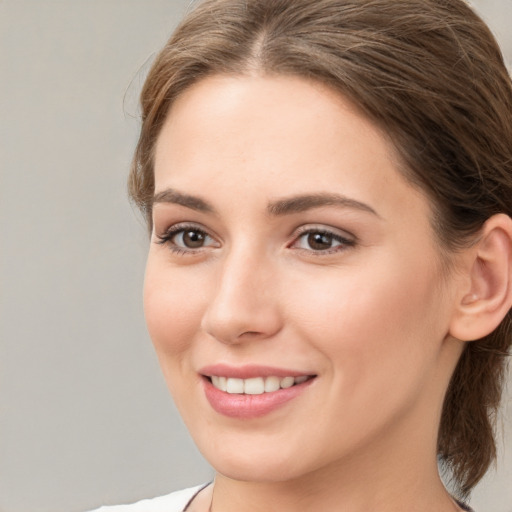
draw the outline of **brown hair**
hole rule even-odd
[[[496,41],[483,21],[461,0],[205,0],[188,14],[156,59],[142,91],[142,128],[129,180],[130,196],[145,214],[150,227],[154,188],[153,155],[156,140],[169,109],[176,97],[203,77],[214,74],[291,74],[321,81],[342,93],[388,134],[403,161],[402,172],[415,186],[419,186],[430,198],[434,213],[433,224],[442,248],[453,251],[465,245],[491,215],[502,212],[512,216],[512,91],[511,82]],[[499,406],[507,355],[511,345],[512,317],[510,312],[494,333],[468,344],[457,366],[446,394],[438,438],[438,453],[441,461],[451,472],[459,495],[466,495],[481,478],[495,458],[494,417]]]

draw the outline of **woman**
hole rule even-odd
[[[512,278],[512,87],[499,50],[487,27],[462,0],[205,0],[187,15],[153,65],[141,95],[143,124],[130,178],[130,195],[146,216],[151,235],[144,292],[147,322],[168,386],[196,444],[217,472],[213,484],[115,510],[177,510],[222,512],[311,510],[444,512],[470,509],[462,503],[496,457],[492,422],[498,407],[511,335]],[[455,500],[439,478],[438,461],[453,481]]]

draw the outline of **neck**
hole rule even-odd
[[[399,510],[413,510],[417,512],[455,512],[461,510],[449,496],[438,476],[424,481],[412,480],[409,475],[402,475],[401,485],[397,486],[395,482],[378,482],[354,478],[337,479],[327,478],[323,481],[313,479],[274,483],[236,481],[224,476],[218,475],[215,480],[210,508],[210,512],[262,512],[270,510],[279,510],[279,512],[317,512],[321,510],[328,510],[348,512],[367,512],[371,510],[382,512],[389,512]]]

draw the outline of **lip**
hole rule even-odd
[[[267,377],[274,376],[282,378],[289,376],[295,377],[306,376],[312,376],[316,374],[313,372],[307,372],[267,366],[257,365],[244,365],[236,367],[220,363],[220,364],[209,365],[200,369],[198,373],[204,376],[210,377],[213,376],[222,376],[230,378],[236,378],[245,379],[259,377]]]
[[[316,374],[272,367],[251,365],[235,367],[222,364],[203,367],[200,371],[205,395],[213,410],[220,414],[231,418],[242,419],[249,419],[262,417],[278,409],[307,390],[316,379]],[[279,377],[294,376],[292,377],[309,376],[313,377],[304,382],[291,387],[260,395],[238,394],[231,394],[215,388],[208,377],[212,375],[243,379],[274,376]]]

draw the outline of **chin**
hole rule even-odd
[[[202,454],[216,472],[232,480],[259,483],[271,483],[288,482],[299,479],[318,470],[322,467],[331,463],[331,453],[327,454],[313,448],[314,442],[311,443],[310,449],[306,449],[303,442],[286,442],[282,439],[272,439],[263,433],[258,435],[253,432],[252,436],[243,440],[225,437],[221,440],[217,439],[214,446],[211,441],[212,437],[195,440]]]
[[[296,457],[300,450],[294,450],[286,449],[286,444],[265,443],[265,438],[248,440],[249,442],[242,442],[236,443],[234,439],[226,439],[212,443],[210,437],[202,440],[196,439],[196,443],[204,457],[217,473],[234,480],[266,483],[288,481],[303,475],[305,461],[303,457]]]
[[[258,461],[253,460],[251,461],[240,460],[222,459],[217,458],[216,460],[211,460],[210,462],[217,473],[233,480],[258,483],[275,483],[289,481],[296,479],[303,475],[303,471],[289,462],[283,462],[273,459],[266,461],[261,459]]]

